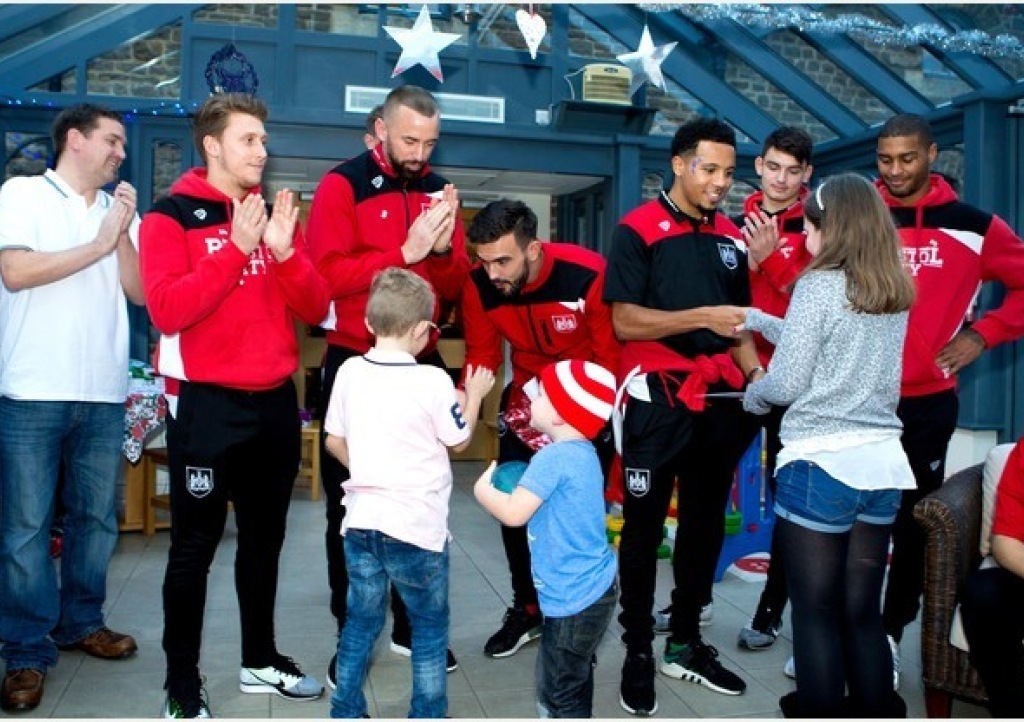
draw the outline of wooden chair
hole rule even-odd
[[[300,465],[296,479],[296,485],[309,485],[311,500],[316,501],[320,499],[321,488],[320,481],[320,422],[315,420],[302,428],[301,433],[301,452]]]
[[[156,509],[170,511],[169,493],[158,494],[156,480],[158,467],[168,467],[167,448],[161,447],[145,448],[142,459],[144,479],[143,522],[143,531],[145,535],[151,536],[159,529],[166,529],[170,527],[170,521],[156,520]]]
[[[968,655],[950,643],[950,631],[959,589],[969,574],[978,567],[981,559],[979,548],[982,510],[982,482],[983,466],[978,464],[952,475],[941,487],[918,502],[914,508],[914,517],[926,532],[926,548],[924,589],[921,617],[922,680],[925,690],[925,703],[928,717],[950,718],[953,697],[959,697],[978,704],[987,703],[987,695],[979,676],[971,664]]]

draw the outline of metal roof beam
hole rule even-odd
[[[112,5],[110,10],[0,60],[0,86],[18,92],[38,84],[53,76],[112,49],[138,36],[187,16],[202,5],[153,4],[141,5]]]
[[[669,55],[661,66],[664,74],[717,112],[719,116],[759,143],[780,123],[733,89],[722,79],[684,53],[677,50]],[[583,16],[623,44],[635,48],[638,44],[642,29],[641,11],[624,5],[585,4],[572,6]],[[665,22],[661,17],[663,13],[650,15],[647,22],[685,44],[692,45],[696,39],[691,28],[677,22]]]
[[[733,20],[723,20],[708,28],[716,36],[721,44],[780,89],[793,101],[819,119],[825,125],[841,136],[856,134],[867,126],[863,121],[782,57],[755,34]]]
[[[77,6],[70,4],[35,5],[13,4],[0,5],[0,41],[6,40],[49,20]]]
[[[797,31],[805,42],[855,80],[864,86],[880,100],[898,112],[925,114],[932,110],[935,106],[854,41],[844,35],[831,35],[825,40],[818,40],[815,33],[802,33]]]
[[[1011,83],[1011,78],[994,63],[986,58],[966,52],[948,52],[938,47],[927,45],[928,50],[975,89],[996,87]],[[925,5],[915,4],[885,4],[876,6],[892,18],[909,26],[931,24],[949,29],[948,24]]]

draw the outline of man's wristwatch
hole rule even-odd
[[[452,244],[450,243],[444,250],[440,251],[436,251],[432,249],[430,253],[435,256],[444,256],[449,255],[452,251]]]
[[[748,383],[752,381],[754,375],[758,372],[767,373],[764,367],[759,364],[748,371],[746,375],[746,380]]]

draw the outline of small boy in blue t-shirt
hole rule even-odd
[[[536,453],[513,492],[502,492],[490,484],[496,466],[492,463],[475,484],[474,493],[480,504],[506,526],[527,525],[534,580],[544,618],[538,657],[537,692],[539,715],[546,717],[592,717],[594,653],[611,619],[617,601],[616,560],[607,543],[604,500],[604,476],[591,439],[599,434],[611,416],[616,390],[614,375],[595,363],[569,359],[547,366],[540,374],[540,393],[531,403],[531,425],[554,440]]]

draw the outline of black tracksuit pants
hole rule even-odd
[[[211,385],[182,382],[175,418],[168,417],[167,436],[172,524],[170,549],[163,587],[164,617],[163,647],[167,656],[169,680],[197,677],[209,570],[224,530],[229,500],[234,507],[238,535],[235,562],[235,581],[241,621],[242,667],[263,667],[273,663],[276,651],[274,619],[280,553],[284,539],[289,505],[300,458],[300,431],[295,387],[290,378],[275,389],[261,392],[248,392]]]

